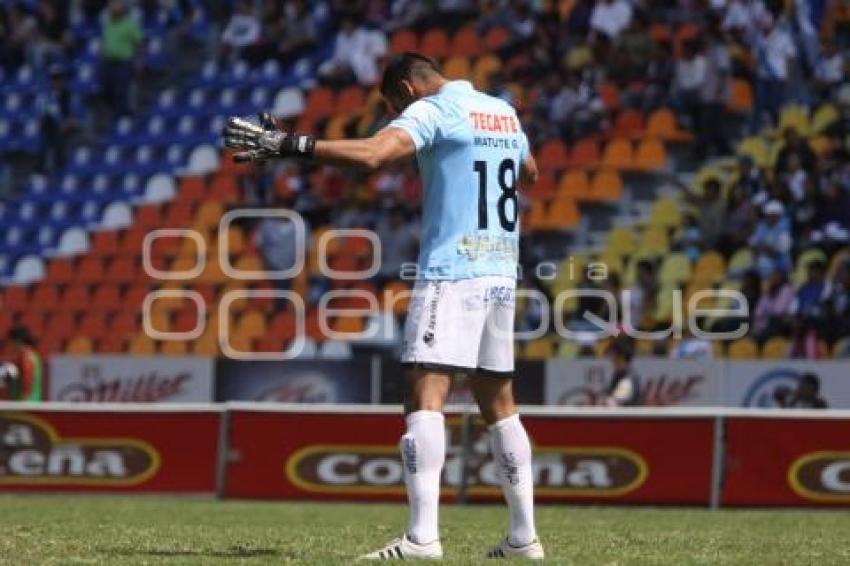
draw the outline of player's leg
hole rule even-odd
[[[532,451],[529,439],[517,412],[513,394],[514,356],[513,352],[514,296],[515,282],[504,278],[487,278],[485,290],[487,316],[480,344],[477,375],[472,378],[471,387],[483,417],[489,428],[491,450],[498,469],[502,489],[509,508],[509,536],[487,554],[492,558],[515,556],[542,560],[545,552],[537,539],[534,518]]]
[[[406,433],[401,437],[400,447],[404,468],[404,477],[409,504],[409,523],[407,535],[416,544],[427,544],[439,540],[438,519],[441,474],[445,459],[446,449],[445,421],[442,410],[450,388],[450,376],[444,373],[414,368],[407,371],[408,393],[405,403]]]
[[[532,452],[529,439],[517,412],[513,396],[511,379],[484,375],[472,377],[471,385],[472,390],[490,433],[490,447],[497,466],[503,493],[509,509],[509,538],[489,552],[489,557],[500,557],[519,555],[531,558],[543,558],[543,550],[537,539],[534,516]]]

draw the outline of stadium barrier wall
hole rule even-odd
[[[396,445],[403,425],[400,406],[350,406],[241,403],[165,405],[45,403],[41,404],[0,403],[0,491],[58,491],[204,494],[230,498],[404,501],[402,470]],[[535,473],[538,497],[543,502],[731,506],[850,506],[850,411],[826,411],[698,408],[656,409],[551,408],[523,407],[524,420],[535,448]],[[445,502],[494,501],[500,498],[495,468],[487,452],[486,428],[470,406],[455,406],[447,412],[449,446],[443,488]]]
[[[51,358],[46,389],[48,401],[107,402],[151,402],[166,403],[247,401],[366,404],[401,402],[403,381],[398,378],[402,371],[398,360],[388,355],[362,353],[349,360],[297,360],[283,361],[211,359],[202,357],[90,356],[55,356]],[[758,407],[775,407],[778,390],[795,390],[802,373],[814,372],[820,383],[820,395],[830,408],[850,408],[850,361],[820,361],[815,365],[806,360],[674,360],[654,358],[637,358],[635,363],[643,405],[679,407],[693,406]],[[515,391],[518,401],[527,405],[580,406],[598,405],[607,395],[612,376],[612,366],[606,359],[554,360],[545,361],[518,361]],[[466,384],[459,381],[452,390],[452,403],[471,403],[473,398]]]

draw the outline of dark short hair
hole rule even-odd
[[[398,92],[399,86],[403,80],[409,80],[413,74],[424,70],[441,73],[439,65],[435,60],[427,56],[413,52],[405,52],[391,57],[385,66],[382,79],[380,86],[380,92],[385,96]]]
[[[16,325],[10,329],[7,336],[9,340],[25,344],[29,346],[35,346],[35,340],[30,331],[26,326],[20,325]]]

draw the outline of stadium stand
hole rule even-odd
[[[560,290],[581,287],[639,290],[642,304],[626,305],[644,328],[662,327],[671,320],[674,289],[689,297],[703,289],[740,289],[748,301],[751,335],[722,346],[721,353],[734,358],[846,354],[850,281],[846,248],[850,234],[847,127],[850,92],[840,57],[806,59],[802,51],[782,64],[785,76],[768,85],[757,52],[780,37],[805,42],[792,9],[766,2],[760,16],[734,12],[732,4],[669,7],[637,2],[622,29],[609,28],[591,17],[595,8],[567,2],[541,2],[531,22],[512,17],[518,3],[497,2],[486,18],[478,18],[473,2],[449,17],[439,11],[405,15],[405,2],[373,2],[357,27],[367,68],[388,53],[418,49],[440,60],[450,78],[464,78],[517,106],[543,172],[537,186],[525,188],[522,202],[528,284],[552,296]],[[217,307],[226,292],[242,288],[231,272],[273,268],[263,234],[280,226],[248,219],[218,230],[226,211],[242,207],[291,206],[310,225],[305,271],[285,286],[306,299],[308,336],[317,354],[346,350],[317,325],[314,299],[327,289],[378,290],[382,308],[400,318],[404,303],[385,300],[409,287],[395,275],[357,283],[320,274],[317,242],[327,228],[369,228],[394,239],[415,230],[420,187],[410,164],[371,174],[285,162],[260,170],[234,164],[217,140],[225,117],[269,108],[296,128],[332,138],[370,134],[389,118],[372,83],[335,52],[338,2],[315,2],[303,17],[311,32],[309,42],[280,51],[245,47],[223,53],[219,44],[201,47],[200,62],[165,87],[140,85],[147,94],[131,115],[115,115],[107,129],[95,125],[103,111],[100,25],[106,14],[51,2],[66,23],[60,38],[47,40],[37,32],[22,46],[0,39],[3,105],[0,109],[0,150],[14,163],[3,177],[6,197],[0,203],[0,276],[4,281],[0,330],[19,322],[31,327],[44,351],[219,354],[218,326],[228,325],[232,348],[280,350],[293,340],[295,320],[291,308],[273,300],[237,299],[223,317]],[[165,8],[154,2],[129,3],[143,33],[140,61],[148,78],[169,71],[171,55],[227,26],[230,5],[193,0]],[[188,341],[149,338],[142,324],[141,309],[150,291],[196,291],[207,306],[201,335]],[[194,301],[162,297],[150,303],[150,325],[160,333],[187,333],[199,323]],[[605,263],[617,281],[595,282],[578,273],[548,281],[533,278],[535,261],[563,261],[570,256]],[[373,250],[353,237],[329,249],[328,265],[342,274],[369,266]],[[74,94],[59,104],[78,133],[64,156],[57,156],[45,118],[67,87]],[[525,358],[575,357],[582,351],[551,335],[522,345]],[[190,280],[153,278],[140,257],[150,230],[192,229],[204,244],[171,235],[150,243],[151,267],[167,277],[196,273]],[[823,45],[847,46],[847,21],[830,12],[813,15]],[[291,2],[257,16],[261,30],[277,30]],[[342,316],[331,323],[335,332],[353,332],[377,321]],[[566,312],[553,313],[572,324],[582,324],[583,301],[566,301]],[[248,290],[285,288],[274,281],[248,282]],[[389,211],[401,209],[407,225],[389,226]],[[813,335],[825,343],[812,351],[799,345]],[[703,321],[720,329],[735,321],[712,319]],[[14,8],[6,6],[2,24],[8,29]],[[39,29],[38,15],[22,8]],[[410,261],[412,248],[394,260]]]

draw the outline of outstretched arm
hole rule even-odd
[[[373,170],[395,161],[412,157],[416,150],[414,143],[409,134],[401,128],[387,127],[368,138],[339,140],[320,140],[316,142],[313,158],[319,161],[328,163],[362,167]]]
[[[384,128],[372,137],[360,139],[336,140],[317,140],[311,136],[282,130],[270,115],[263,113],[260,117],[260,125],[238,117],[229,119],[224,132],[225,145],[239,151],[233,157],[238,161],[263,161],[274,158],[295,157],[314,159],[322,162],[375,169],[394,161],[411,157],[415,154],[416,148],[411,135],[403,129],[394,127]]]
[[[522,184],[528,186],[533,185],[538,181],[539,173],[536,162],[533,156],[529,154],[525,161],[521,165],[520,180]]]

